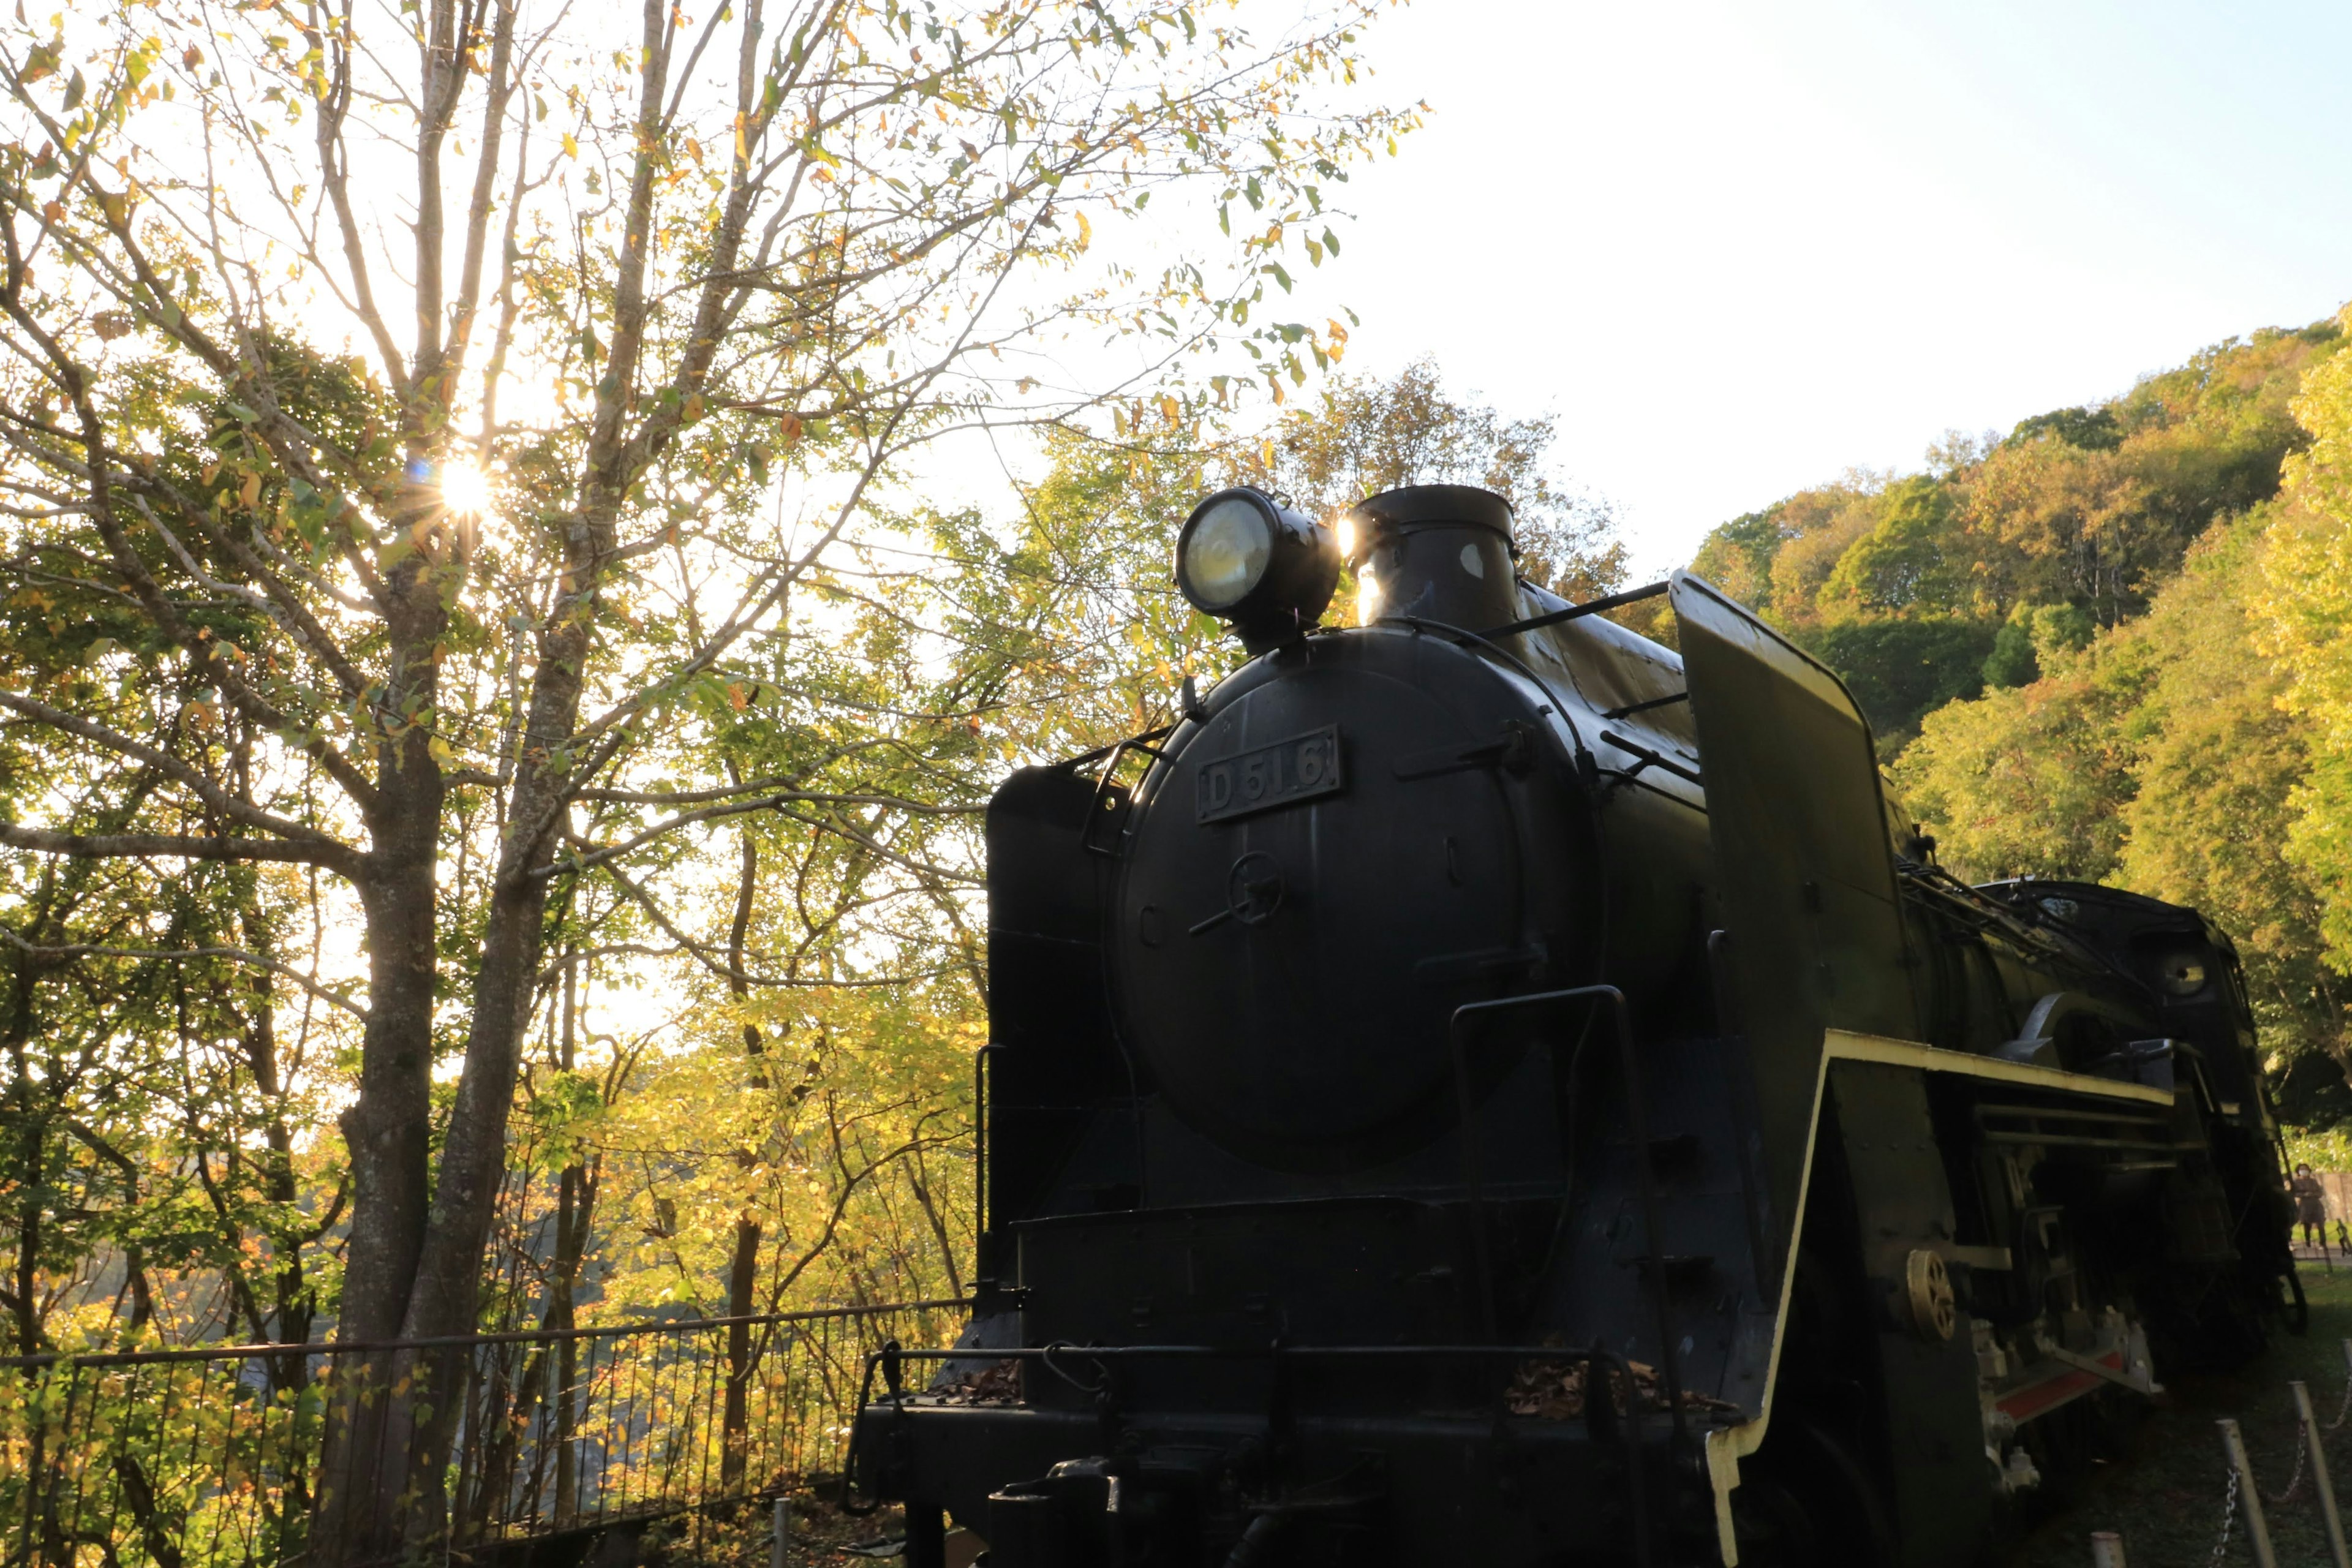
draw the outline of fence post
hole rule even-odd
[[[2321,1427],[2315,1419],[2306,1384],[2299,1381],[2289,1383],[2308,1445],[2309,1458],[2314,1470],[2315,1491],[2336,1568],[2352,1568],[2352,1558],[2347,1558],[2345,1537],[2325,1458]]]
[[[2233,1418],[2221,1418],[2217,1423],[2221,1434],[2225,1452],[2238,1479],[2240,1499],[2249,1541],[2258,1568],[2277,1568],[2263,1513],[2261,1494],[2242,1439],[2239,1423]]]
[[[2095,1531],[2091,1536],[2093,1568],[2126,1568],[2121,1535],[2116,1531]]]
[[[772,1502],[772,1530],[770,1568],[787,1568],[788,1551],[790,1537],[790,1504],[787,1497],[779,1494]]]

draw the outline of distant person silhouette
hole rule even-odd
[[[2295,1222],[2302,1228],[2304,1246],[2315,1246],[2324,1243],[2326,1219],[2324,1187],[2307,1164],[2299,1164],[2290,1188],[2295,1203]]]

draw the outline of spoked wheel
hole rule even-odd
[[[1775,1421],[1765,1448],[1742,1467],[1740,1484],[1731,1496],[1734,1522],[1742,1568],[1890,1568],[1895,1561],[1895,1536],[1885,1499],[1852,1453],[1820,1426],[1792,1415]]]

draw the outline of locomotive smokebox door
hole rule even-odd
[[[1701,579],[1677,572],[1669,588],[1704,764],[1709,824],[1727,935],[1737,1014],[1751,1051],[1770,1213],[1775,1235],[1784,1238],[1796,1218],[1826,1029],[1916,1040],[1922,1037],[1874,743],[1860,709],[1838,678]],[[1759,1259],[1769,1272],[1780,1259]]]
[[[1109,946],[1124,1028],[1156,1088],[1186,1121],[1251,1160],[1289,1171],[1352,1169],[1427,1141],[1454,1112],[1446,1046],[1454,1009],[1529,985],[1576,963],[1593,881],[1529,826],[1585,819],[1570,763],[1522,721],[1512,689],[1473,654],[1446,640],[1406,635],[1345,643],[1325,638],[1286,654],[1280,677],[1221,698],[1150,777],[1125,844]],[[1500,1038],[1480,1070],[1509,1065]]]

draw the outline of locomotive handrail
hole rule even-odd
[[[1104,857],[1116,856],[1116,847],[1099,846],[1094,840],[1095,823],[1109,807],[1117,770],[1128,751],[1140,751],[1157,759],[1162,753],[1150,743],[1171,735],[1176,727],[1171,723],[1123,739],[1107,749],[1108,760],[1098,774],[1080,833],[1080,847],[1087,852]],[[1088,758],[1103,752],[1088,753]]]
[[[1699,771],[1674,761],[1649,748],[1608,730],[1602,730],[1598,736],[1601,741],[1635,757],[1637,761],[1635,767],[1623,775],[1630,780],[1644,767],[1654,766],[1695,785],[1704,787],[1705,778]]]
[[[1476,635],[1485,637],[1495,637],[1520,633],[1603,612],[1666,593],[1672,585],[1666,580],[1491,628]]]
[[[991,1234],[988,1204],[988,1093],[991,1087],[989,1064],[992,1057],[1005,1049],[1002,1044],[992,1040],[977,1048],[974,1054],[974,1196],[976,1221],[975,1240],[976,1256],[986,1245],[984,1238]]]

